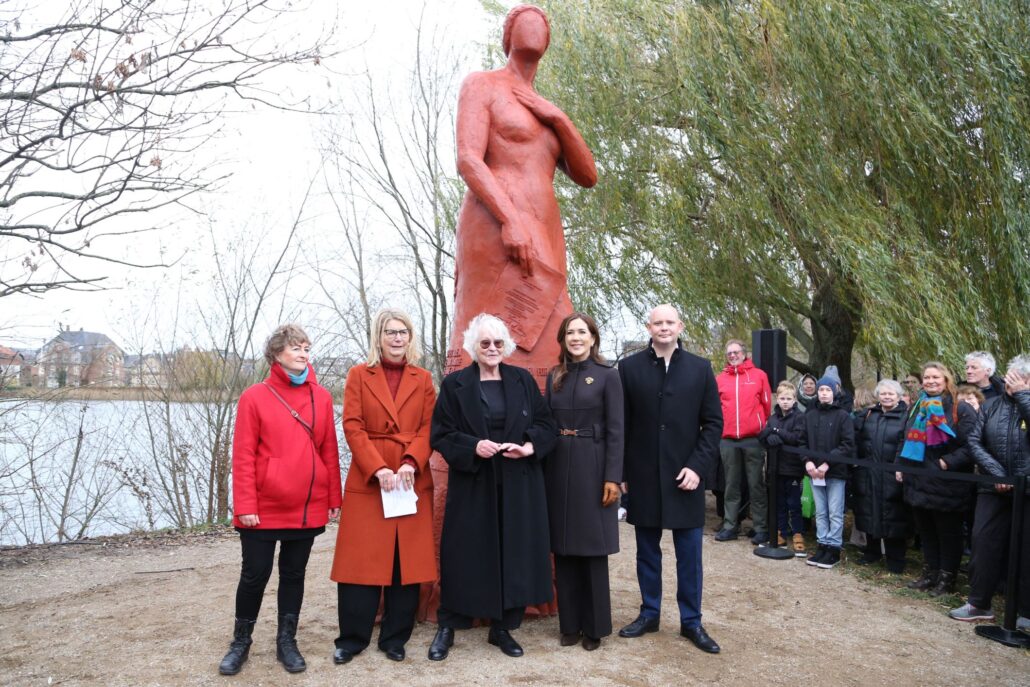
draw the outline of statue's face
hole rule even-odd
[[[545,52],[549,42],[548,28],[543,18],[536,12],[529,11],[519,15],[516,20],[511,32],[510,43],[512,52],[522,51],[531,52],[539,56]]]

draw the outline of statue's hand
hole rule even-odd
[[[543,123],[552,127],[554,123],[566,115],[557,107],[531,89],[523,86],[515,86],[512,90],[517,100],[528,109]]]
[[[507,258],[519,265],[526,276],[533,276],[533,265],[537,258],[531,237],[522,227],[509,223],[501,226],[501,236]]]

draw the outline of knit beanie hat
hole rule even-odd
[[[822,385],[824,379],[828,378],[833,380],[832,388],[838,388],[841,384],[841,379],[836,365],[830,365],[825,368],[823,375],[823,378],[819,380],[818,384]]]
[[[824,376],[818,380],[817,384],[817,388],[825,386],[831,389],[835,394],[839,387],[839,380],[832,377],[824,374]]]

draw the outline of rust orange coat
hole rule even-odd
[[[343,430],[352,455],[352,460],[346,481],[331,577],[336,582],[367,585],[387,586],[391,584],[395,545],[400,555],[401,584],[432,582],[438,578],[432,526],[433,482],[428,463],[431,452],[429,443],[430,425],[436,396],[430,372],[411,365],[405,366],[395,400],[391,395],[383,369],[360,364],[353,367],[348,374],[344,391]],[[397,472],[405,456],[411,456],[417,467],[415,485],[418,495],[417,514],[384,519],[379,485],[374,473],[385,467]]]

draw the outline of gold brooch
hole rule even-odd
[[[588,378],[585,378],[585,383],[588,384],[588,385],[593,383],[594,382],[594,378],[590,377],[586,377]]]

